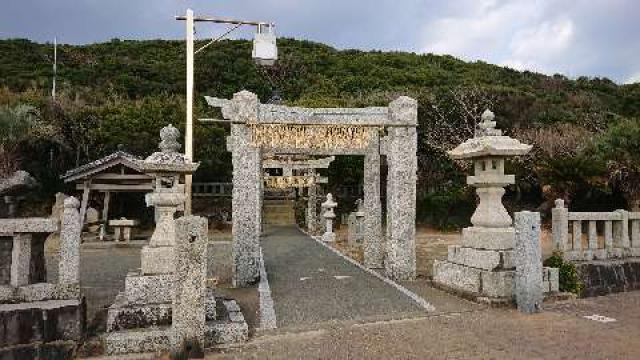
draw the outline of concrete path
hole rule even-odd
[[[262,243],[264,260],[275,308],[278,328],[288,328],[292,327],[307,328],[330,321],[371,321],[427,315],[426,311],[407,296],[388,284],[350,263],[315,241],[294,227],[271,227],[266,230]]]

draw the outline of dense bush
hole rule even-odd
[[[250,59],[251,43],[243,40],[221,41],[196,57],[195,118],[221,116],[205,104],[202,94],[228,98],[241,89],[254,91],[264,103],[277,91],[287,104],[313,107],[348,106],[356,107],[385,105],[401,94],[418,98],[418,211],[420,218],[444,227],[463,225],[476,198],[466,187],[464,177],[471,170],[468,163],[451,161],[445,153],[472,135],[480,115],[488,106],[496,112],[499,127],[506,133],[534,145],[531,155],[510,163],[508,170],[518,176],[519,182],[508,191],[519,201],[526,199],[526,205],[546,211],[556,197],[562,197],[570,203],[586,203],[596,194],[603,201],[624,197],[629,207],[637,206],[640,193],[640,171],[637,146],[638,119],[640,115],[640,84],[619,86],[607,79],[581,77],[574,81],[560,75],[548,76],[527,71],[521,72],[481,62],[468,63],[449,56],[395,52],[337,50],[322,44],[290,39],[279,39],[280,59],[275,67],[263,68],[255,65]],[[16,39],[0,41],[0,105],[12,110],[24,105],[35,107],[39,123],[54,131],[56,136],[26,139],[13,156],[20,157],[20,165],[48,184],[45,189],[52,192],[62,188],[58,176],[66,170],[108,154],[121,144],[136,155],[146,156],[157,149],[158,130],[169,122],[184,130],[184,44],[179,41],[115,41],[79,46],[63,45],[58,48],[58,94],[55,101],[50,99],[52,46]],[[231,176],[230,156],[225,147],[228,126],[195,123],[195,158],[201,162],[195,181],[229,181]],[[331,190],[343,184],[358,185],[362,176],[362,159],[346,157],[336,161],[329,172]]]

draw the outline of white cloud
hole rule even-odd
[[[638,72],[627,78],[627,80],[623,83],[628,84],[640,83],[640,72]]]
[[[524,28],[515,33],[512,39],[509,47],[510,53],[509,57],[501,63],[519,70],[526,69],[546,73],[558,72],[562,70],[559,65],[565,57],[571,46],[574,39],[575,31],[575,27],[573,21],[568,18],[564,18],[553,21],[548,21],[537,24],[533,24],[529,27]]]
[[[523,0],[501,1],[490,0],[480,1],[466,0],[467,6],[457,6],[450,15],[424,27],[423,51],[444,54],[450,54],[468,60],[480,59],[510,67],[519,70],[530,70],[548,73],[567,71],[562,60],[571,49],[576,36],[576,26],[570,15],[557,12],[558,0]]]

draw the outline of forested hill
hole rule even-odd
[[[512,189],[519,199],[530,195],[533,203],[547,203],[556,195],[577,201],[612,196],[635,198],[640,192],[640,178],[636,187],[626,186],[638,171],[640,146],[619,137],[638,133],[637,119],[640,115],[640,84],[618,85],[605,78],[580,78],[572,80],[560,75],[550,76],[529,72],[522,72],[481,62],[468,63],[449,56],[395,52],[339,50],[313,42],[289,39],[278,39],[280,60],[274,68],[257,67],[251,60],[251,42],[239,40],[220,41],[196,56],[196,116],[210,115],[200,95],[210,95],[228,98],[243,88],[257,93],[264,103],[277,91],[284,103],[308,106],[358,106],[384,105],[400,94],[415,97],[419,102],[419,169],[421,191],[431,209],[438,206],[433,201],[455,205],[456,199],[468,197],[459,165],[449,161],[443,152],[472,135],[475,122],[484,108],[491,107],[496,113],[499,126],[508,133],[537,146],[532,155],[513,164],[524,185]],[[16,116],[18,104],[27,104],[36,107],[38,124],[47,126],[56,136],[10,140],[22,144],[10,155],[5,145],[4,156],[21,160],[8,163],[35,170],[42,161],[50,165],[48,176],[104,155],[122,144],[137,155],[146,155],[156,148],[158,129],[168,123],[184,127],[185,46],[183,41],[113,41],[82,46],[58,45],[58,96],[55,104],[50,101],[53,49],[52,44],[39,44],[24,40],[0,40],[0,105],[5,113],[3,119]],[[225,128],[199,125],[196,129],[196,156],[204,162],[197,177],[209,180],[224,180],[230,177],[230,161],[224,147]],[[361,173],[355,164],[353,172],[342,174],[341,181],[356,182]],[[334,171],[342,171],[354,162],[344,160]],[[429,198],[433,193],[443,195],[445,200]]]

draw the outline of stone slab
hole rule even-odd
[[[141,249],[141,269],[143,274],[151,275],[158,274],[169,274],[173,272],[175,268],[174,263],[173,247],[166,246],[162,247],[154,247],[146,246]]]
[[[27,302],[51,300],[56,300],[79,299],[81,295],[80,287],[79,284],[59,284],[40,283],[36,284],[32,284],[24,286],[18,288],[16,294],[16,300]]]
[[[513,251],[507,250],[508,251],[484,250],[454,245],[449,247],[447,260],[454,263],[490,271],[497,269],[507,269],[514,268],[513,259]]]
[[[60,284],[38,283],[19,287],[5,286],[0,286],[0,303],[10,303],[31,302],[53,300],[79,300],[81,295],[79,284]]]
[[[56,220],[48,218],[20,218],[18,219],[0,219],[0,233],[50,233],[57,232],[59,228],[58,223]]]
[[[164,274],[162,275],[143,275],[132,273],[125,278],[125,298],[127,303],[143,305],[148,304],[171,303],[172,299],[173,285],[173,275]]]
[[[482,270],[476,269],[446,261],[434,260],[433,278],[434,282],[439,283],[457,290],[473,293],[480,293],[482,288],[481,276]]]
[[[463,228],[462,235],[462,240],[461,245],[465,247],[470,247],[478,249],[497,250],[510,250],[514,248],[515,244],[515,228],[493,228],[473,227]]]

